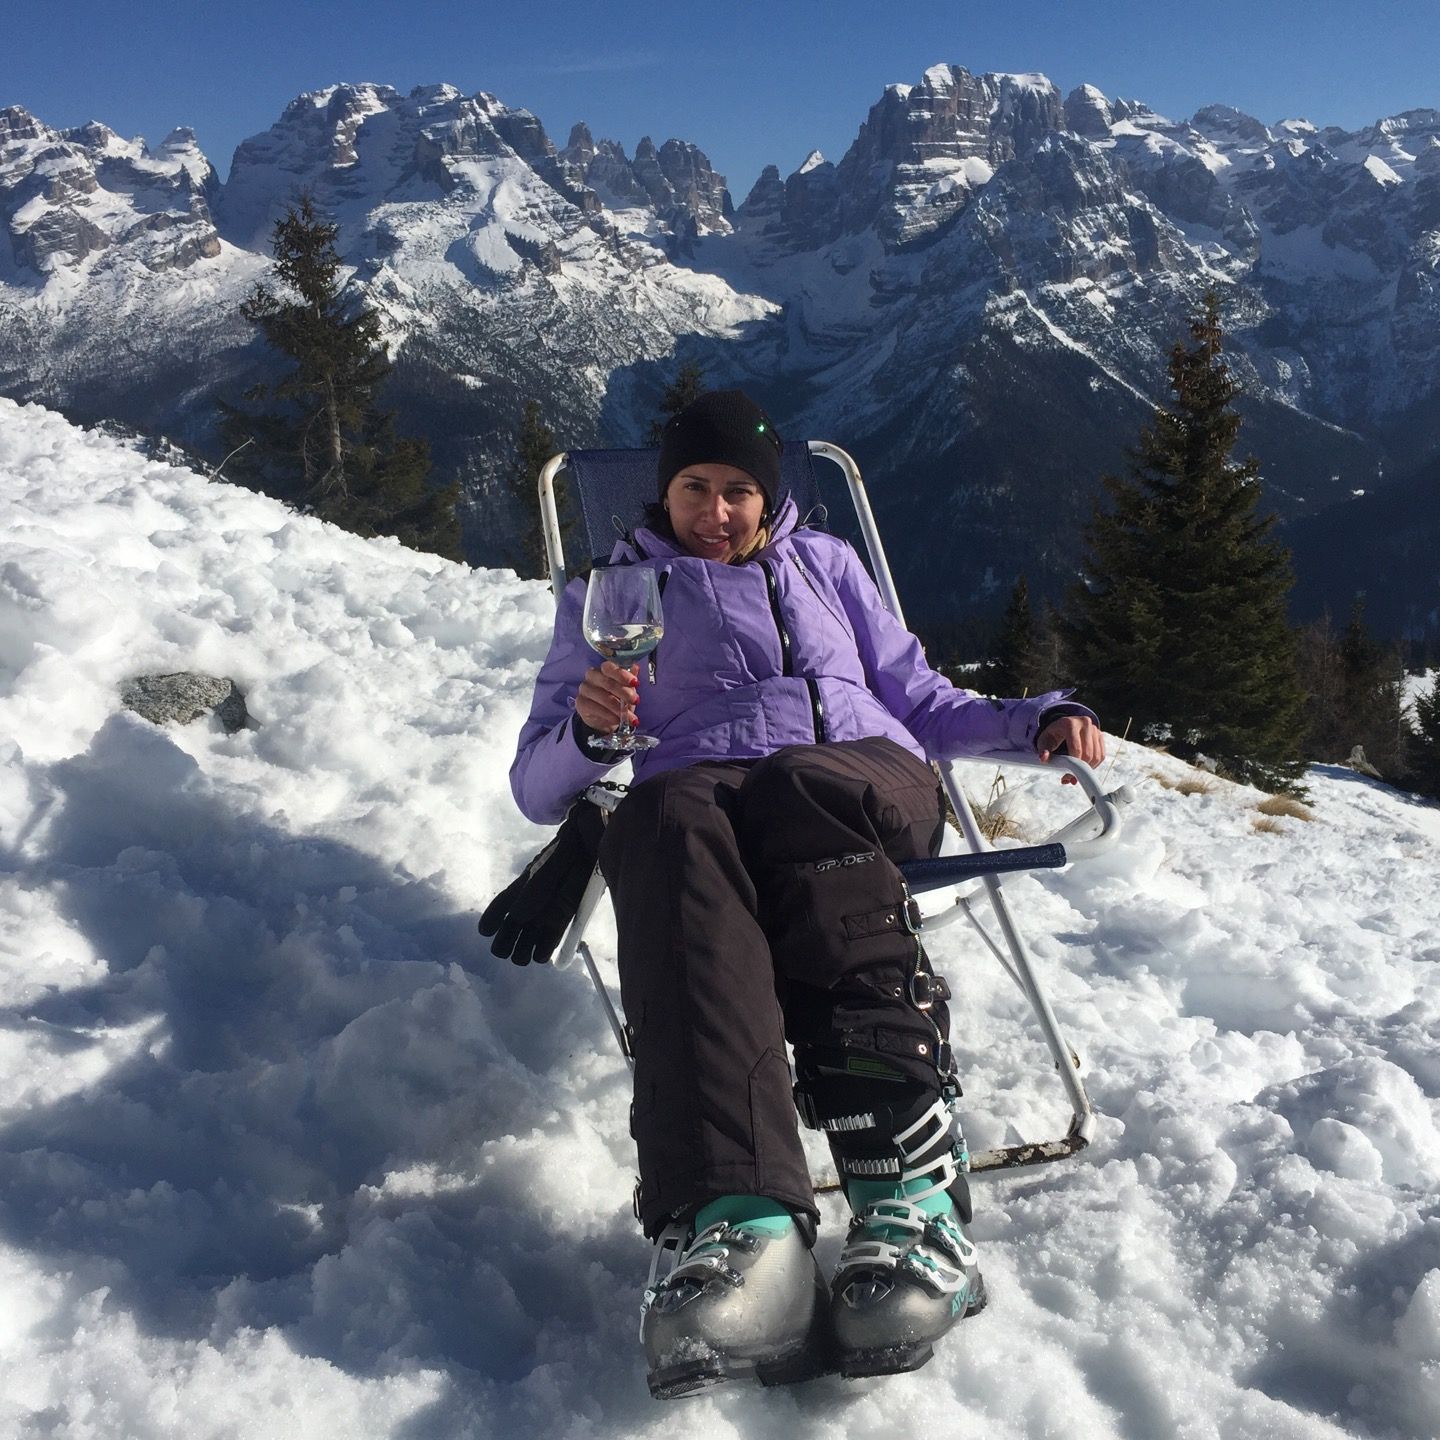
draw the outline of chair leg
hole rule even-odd
[[[568,968],[572,964],[584,935],[585,930],[597,907],[606,887],[603,875],[597,865],[586,887],[575,915],[553,962],[556,970]]]

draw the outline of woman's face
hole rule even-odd
[[[757,482],[745,471],[725,464],[704,463],[685,467],[672,478],[665,493],[665,503],[677,540],[691,555],[727,563],[746,548],[757,534],[766,508],[764,494]]]

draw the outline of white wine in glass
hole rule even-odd
[[[630,666],[652,652],[663,635],[663,615],[655,570],[647,566],[620,566],[596,566],[589,579],[583,617],[583,629],[586,640],[598,653],[622,666]],[[658,739],[637,732],[625,720],[612,735],[593,735],[587,743],[594,749],[629,754],[658,745]]]

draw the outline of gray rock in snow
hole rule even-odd
[[[1382,773],[1369,762],[1362,745],[1357,744],[1353,747],[1350,757],[1345,763],[1347,767],[1366,776],[1377,779],[1383,779]]]
[[[217,678],[195,673],[181,672],[169,674],[137,677],[127,682],[121,692],[122,705],[156,724],[176,723],[187,724],[206,714],[215,713],[229,734],[246,727],[249,718],[244,696],[233,680]]]

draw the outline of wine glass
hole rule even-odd
[[[647,566],[596,566],[590,574],[583,616],[584,637],[599,654],[626,668],[654,650],[664,632],[661,602],[655,570]],[[592,735],[587,742],[594,749],[627,754],[648,749],[659,743],[657,738],[636,732],[626,719],[612,735]]]

